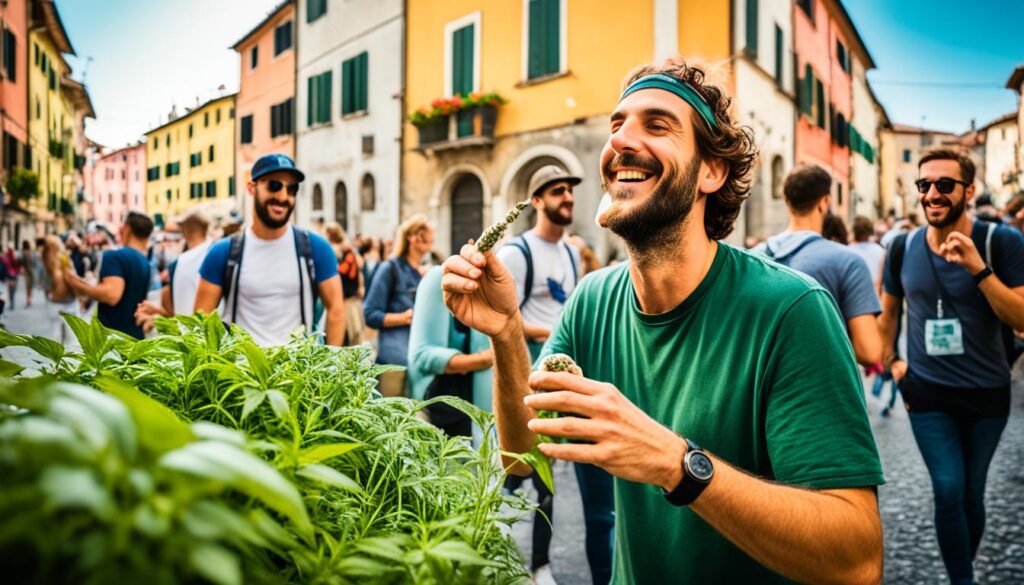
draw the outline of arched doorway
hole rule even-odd
[[[360,190],[360,198],[361,204],[360,206],[362,211],[374,211],[376,206],[375,180],[371,174],[367,173],[363,177]]]
[[[347,217],[347,188],[344,182],[337,181],[334,192],[334,220],[343,227],[346,231],[348,230]]]
[[[451,231],[451,252],[456,252],[471,238],[477,238],[483,230],[483,185],[475,175],[467,173],[458,179],[453,186],[451,197],[451,215],[450,219]]]
[[[312,206],[311,219],[314,221],[323,221],[323,192],[321,187],[319,184],[315,184],[313,189],[312,200]]]

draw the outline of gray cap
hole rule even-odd
[[[528,195],[532,197],[545,187],[554,182],[563,181],[567,182],[571,185],[579,184],[582,180],[581,178],[569,175],[564,169],[556,165],[548,165],[540,168],[534,172],[530,180],[528,190]]]

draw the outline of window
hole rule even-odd
[[[221,121],[221,109],[218,108],[216,111],[216,122],[218,125]]]
[[[452,78],[451,95],[468,95],[474,91],[474,24],[470,24],[455,31],[452,35]]]
[[[204,113],[204,127],[208,127],[209,125],[209,113],[208,111]]]
[[[56,92],[57,86],[56,74],[53,69],[51,67],[48,72],[49,89]]]
[[[195,152],[190,155],[190,167],[196,167],[201,165],[201,152]]]
[[[291,48],[293,44],[292,33],[292,21],[288,21],[275,28],[274,37],[274,52],[275,56],[279,55],[283,52]]]
[[[903,162],[908,163],[912,162],[911,161],[911,151],[908,149],[904,149],[903,154]]]
[[[345,115],[367,110],[368,82],[368,53],[364,52],[342,63],[342,115]]]
[[[175,162],[173,163],[167,163],[165,166],[165,176],[169,178],[169,177],[176,176],[180,174],[180,163]]]
[[[778,87],[782,89],[783,83],[783,77],[785,46],[783,32],[779,26],[776,23],[774,27],[775,35],[775,81]]]
[[[309,126],[330,121],[331,117],[331,101],[332,71],[328,71],[319,75],[308,78],[307,89],[307,122]]]
[[[34,65],[39,66],[40,64],[40,55],[39,48],[37,43],[33,43]]]
[[[749,56],[756,59],[758,52],[758,0],[746,0],[746,51]]]
[[[253,140],[253,115],[250,114],[241,118],[240,139],[241,144],[251,144]]]
[[[361,209],[364,211],[373,211],[376,205],[375,182],[373,176],[368,173],[363,176],[363,178],[360,190],[360,199]]]
[[[836,44],[836,57],[842,69],[848,73],[851,73],[851,64],[850,55],[848,51],[841,41],[837,39]]]
[[[3,63],[6,76],[9,82],[16,82],[17,45],[16,38],[12,32],[8,29],[4,28],[3,33]]]
[[[235,194],[235,180],[233,176],[229,177],[228,178],[228,195],[230,196],[234,196]]]
[[[307,0],[307,23],[313,22],[325,14],[327,10],[327,0]]]
[[[160,166],[155,166],[147,169],[147,181],[152,181],[160,179]]]
[[[171,141],[171,136],[169,132],[166,136],[166,140],[165,140],[167,148],[168,147],[170,147]]]
[[[772,192],[771,194],[773,199],[783,199],[784,169],[784,163],[781,156],[776,155],[773,159],[771,167],[771,183]]]
[[[815,13],[814,6],[815,0],[797,0],[796,3],[801,10],[806,14],[813,24],[815,19]]]
[[[322,218],[323,204],[323,194],[321,186],[319,184],[315,184],[312,194],[312,212],[315,214],[319,212],[319,217]]]
[[[824,88],[821,80],[815,80],[816,102],[817,110],[816,117],[818,126],[823,129],[826,127],[826,120],[825,101]]]
[[[533,79],[557,73],[561,70],[561,10],[563,0],[529,0],[528,15],[528,58],[527,79]],[[469,41],[469,55],[472,55],[472,30]]]
[[[294,119],[294,98],[289,99],[271,107],[271,136],[272,138],[293,133]]]
[[[258,45],[256,45],[251,48],[250,53],[250,70],[254,70],[258,64]]]
[[[216,187],[217,185],[215,180],[211,180],[206,182],[206,197],[211,198],[216,197]]]
[[[188,134],[189,138],[192,138],[193,136],[193,124],[189,124],[188,129]]]
[[[214,145],[210,145],[209,149],[208,162],[213,162],[214,160]]]
[[[153,146],[152,144],[153,148],[154,151],[158,149],[159,145],[159,139],[156,137],[154,137]],[[38,102],[37,105],[38,107]]]

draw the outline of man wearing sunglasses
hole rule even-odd
[[[267,154],[255,162],[247,189],[254,201],[252,223],[243,230],[214,244],[200,267],[200,284],[196,295],[195,310],[210,313],[224,300],[224,322],[237,324],[250,333],[258,344],[265,346],[282,345],[288,342],[291,334],[300,329],[312,334],[314,327],[313,318],[316,295],[322,300],[326,315],[326,344],[339,346],[343,340],[345,320],[336,255],[328,242],[321,236],[293,226],[289,223],[304,174],[297,169],[292,159],[282,154]]]
[[[965,211],[974,194],[975,167],[967,156],[951,150],[934,150],[919,160],[918,197],[929,225],[896,238],[891,245],[883,274],[882,314],[879,323],[883,336],[883,352],[903,395],[916,441],[931,476],[935,503],[935,523],[945,567],[953,584],[973,583],[973,562],[985,524],[984,493],[987,470],[1007,421],[1010,404],[1010,368],[1004,336],[1007,327],[1024,330],[1024,238],[1010,227],[972,219]],[[892,350],[897,322],[904,299],[908,309],[907,357],[894,360]]]
[[[566,301],[575,288],[581,275],[582,264],[579,249],[565,241],[565,229],[572,222],[574,201],[573,188],[583,180],[568,174],[561,166],[547,165],[536,170],[531,176],[527,191],[536,214],[536,223],[532,229],[514,238],[498,252],[498,258],[507,266],[515,281],[519,304],[524,319],[524,332],[531,357],[535,361],[558,319]],[[581,483],[587,528],[588,556],[596,583],[606,583],[610,577],[611,551],[608,545],[613,525],[611,518],[612,477],[594,466],[577,466],[577,476]],[[552,535],[551,526],[553,495],[534,473],[532,481],[538,492],[539,508],[534,518],[531,569],[538,579],[549,570],[549,546]],[[599,475],[593,489],[587,490],[585,485],[588,471]],[[587,496],[608,501],[600,513]],[[515,489],[523,482],[521,478],[511,477],[507,487]],[[607,522],[597,520],[600,515],[607,515]],[[594,542],[603,542],[605,546],[595,548]]]

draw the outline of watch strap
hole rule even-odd
[[[668,502],[675,506],[687,506],[694,502],[707,486],[708,482],[703,482],[698,480],[690,474],[685,463],[687,455],[693,452],[705,453],[696,443],[689,439],[685,439],[687,444],[687,451],[680,463],[682,470],[682,479],[675,489],[670,492],[664,492],[663,495]]]
[[[985,279],[993,274],[992,270],[989,266],[985,266],[985,268],[973,276],[975,284],[979,284]]]

